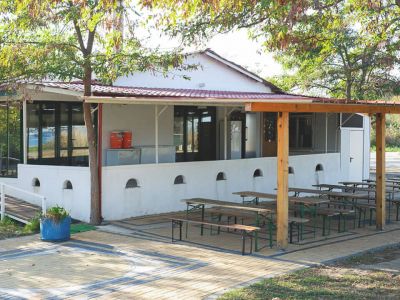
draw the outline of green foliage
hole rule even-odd
[[[10,238],[12,237],[19,236],[24,234],[23,229],[18,223],[8,217],[4,217],[6,218],[2,221],[0,221],[0,239]]]
[[[15,226],[18,224],[15,221],[7,216],[5,216],[5,218],[1,221],[0,222],[0,226]]]
[[[23,80],[72,80],[81,79],[84,87],[83,96],[92,96],[93,73],[100,82],[111,83],[118,77],[141,71],[151,71],[167,75],[171,68],[184,69],[189,69],[194,66],[182,66],[183,56],[176,49],[169,51],[162,51],[145,47],[139,38],[138,29],[141,22],[140,17],[136,10],[136,1],[102,0],[75,1],[65,0],[55,1],[49,0],[0,0],[0,83],[5,82],[13,90],[17,90],[21,92],[23,98],[27,99],[19,82]],[[83,107],[88,142],[91,180],[91,223],[97,224],[101,222],[99,193],[98,189],[97,154],[94,127],[90,104],[84,102]]]
[[[217,33],[243,28],[248,29],[250,37],[260,42],[265,50],[275,52],[275,58],[288,70],[285,76],[273,79],[278,85],[291,92],[305,92],[316,95],[352,99],[369,99],[384,98],[400,92],[398,83],[399,51],[400,2],[368,0],[367,1],[355,0],[282,1],[226,0],[187,1],[179,0],[141,0],[142,4],[146,7],[161,9],[153,14],[152,18],[158,20],[171,35],[181,37],[183,42],[190,43],[206,40]]]
[[[26,233],[38,233],[40,230],[40,215],[39,215],[37,216],[36,216],[30,220],[30,223],[26,224],[24,227],[23,231]]]
[[[150,70],[167,74],[172,67],[179,67],[183,57],[176,50],[168,52],[162,52],[157,49],[148,49],[142,45],[142,41],[137,38],[137,30],[140,19],[136,13],[134,1],[125,1],[122,7],[117,0],[101,1],[36,1],[15,0],[14,5],[8,5],[10,0],[0,0],[0,7],[7,7],[0,14],[0,18],[3,22],[0,26],[0,69],[4,69],[3,80],[8,81],[18,79],[57,79],[61,80],[86,79],[88,67],[93,71],[98,79],[106,83],[110,83],[118,77],[137,71]]]
[[[400,116],[398,115],[389,115],[389,113],[386,117],[386,133],[385,138],[386,146],[386,150],[392,152],[400,152]],[[376,149],[376,135],[375,126],[371,126],[371,149],[374,150]],[[372,120],[372,123],[374,123],[374,120]]]
[[[49,208],[46,212],[46,216],[42,216],[42,218],[52,219],[55,223],[59,223],[60,222],[64,219],[69,216],[69,213],[63,208],[57,205],[57,206]]]

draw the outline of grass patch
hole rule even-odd
[[[96,230],[96,227],[88,224],[83,223],[79,223],[77,224],[71,224],[70,233],[73,234],[81,232],[91,231],[92,230]]]
[[[394,146],[387,146],[385,149],[386,152],[400,152],[400,147]],[[372,152],[376,152],[376,146],[374,145],[372,145],[370,149],[371,151]]]
[[[229,300],[270,299],[383,299],[400,299],[400,275],[394,273],[371,270],[358,267],[361,265],[370,264],[395,259],[400,257],[400,248],[390,249],[377,253],[370,253],[348,259],[338,264],[330,266],[324,266],[306,269],[294,273],[265,280],[245,288],[234,290],[223,295],[218,299]]]
[[[18,223],[11,219],[7,217],[2,221],[0,221],[0,239],[3,239],[25,235],[24,227],[22,226]]]

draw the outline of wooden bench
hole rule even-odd
[[[300,226],[304,225],[304,224],[309,222],[309,219],[296,217],[290,217],[288,218],[289,228],[289,242],[292,243],[293,243],[293,226],[297,225],[297,242],[299,242],[302,238],[303,240],[302,231],[301,229],[300,231]]]
[[[396,221],[399,221],[399,215],[400,203],[400,199],[394,199],[390,201],[395,205],[396,205]]]
[[[325,236],[326,234],[326,220],[328,220],[328,234],[326,235],[330,235],[331,226],[331,219],[336,216],[340,217],[339,218],[338,225],[338,233],[342,232],[341,227],[341,221],[343,218],[343,232],[347,231],[346,230],[346,216],[350,215],[354,215],[354,223],[353,227],[355,227],[356,217],[355,210],[351,209],[339,208],[332,208],[328,207],[330,208],[324,208],[317,210],[317,214],[323,217],[323,231],[322,235]]]
[[[179,228],[179,240],[182,241],[182,229],[183,223],[188,223],[196,224],[200,225],[213,226],[230,229],[240,231],[242,238],[242,255],[246,254],[245,253],[245,241],[246,237],[250,237],[250,249],[249,254],[253,253],[252,252],[253,234],[261,229],[258,227],[239,224],[225,224],[209,222],[197,220],[185,219],[174,218],[171,219],[172,225],[172,242],[176,241],[174,237],[174,230],[177,225]]]

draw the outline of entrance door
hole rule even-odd
[[[350,130],[349,135],[350,133],[350,140],[349,138],[350,143],[349,148],[350,146],[349,155],[350,153],[349,180],[352,181],[361,181],[363,178],[363,156],[364,158],[363,149],[363,130]]]
[[[202,112],[200,117],[199,132],[199,160],[204,161],[215,160],[216,156],[216,126],[214,114],[214,111],[212,112],[206,110]]]
[[[188,161],[211,160],[215,160],[216,154],[216,145],[215,141],[216,133],[216,123],[215,118],[216,112],[215,107],[197,108],[199,107],[186,107],[180,106],[174,108],[174,140],[176,151],[176,162]]]
[[[262,156],[265,157],[276,156],[277,154],[277,146],[276,135],[277,127],[276,129],[277,123],[277,113],[264,113],[263,116],[263,120],[262,143]]]

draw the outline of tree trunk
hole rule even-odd
[[[86,127],[87,133],[88,144],[89,152],[89,159],[90,179],[91,193],[90,195],[91,199],[90,218],[90,223],[94,225],[100,224],[102,220],[100,203],[99,190],[98,160],[97,155],[97,150],[96,135],[95,128],[91,111],[91,104],[87,103],[83,103],[84,119]],[[91,96],[91,86],[92,72],[91,67],[89,62],[85,67],[85,76],[83,81],[84,87],[84,96]]]
[[[346,100],[352,100],[352,80],[350,76],[350,78],[348,77],[346,81]]]

